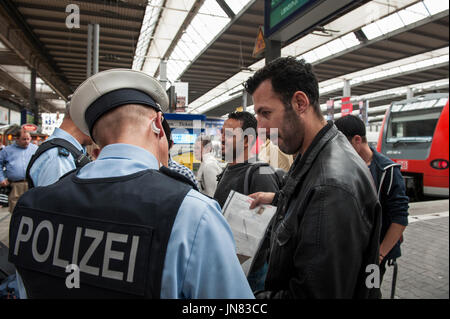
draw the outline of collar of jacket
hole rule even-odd
[[[394,162],[388,158],[384,156],[383,156],[377,151],[374,148],[370,147],[371,150],[373,154],[372,160],[380,171],[384,171],[393,166],[396,166],[401,167],[401,165]]]
[[[328,121],[327,125],[321,129],[303,155],[298,155],[291,168],[289,171],[284,187],[279,191],[277,200],[278,204],[278,209],[281,210],[281,214],[279,214],[279,218],[282,218],[286,212],[287,204],[289,199],[294,192],[296,188],[301,182],[302,177],[307,173],[316,158],[324,146],[334,137],[338,134],[338,130],[332,121]]]

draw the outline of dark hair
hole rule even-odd
[[[364,123],[358,116],[350,115],[352,114],[341,117],[334,122],[339,131],[340,130],[347,138],[351,139],[356,135],[358,135],[362,137],[364,142],[366,141],[366,128]]]
[[[168,142],[169,149],[170,149],[173,143],[173,141],[171,135],[171,129],[167,120],[165,119],[163,119],[162,124],[163,129]]]
[[[228,115],[228,119],[232,119],[237,120],[241,122],[241,128],[245,133],[246,129],[250,128],[254,129],[250,132],[256,139],[257,133],[257,121],[254,115],[248,112],[243,111],[245,112],[233,112]]]
[[[319,90],[317,78],[312,69],[311,64],[306,63],[304,59],[298,60],[293,57],[281,57],[271,62],[259,70],[244,83],[245,90],[252,95],[263,81],[270,79],[274,92],[279,94],[281,100],[288,110],[293,94],[297,91],[301,91],[305,93],[316,114],[321,118],[322,114],[319,102]]]
[[[23,130],[25,129],[18,129],[14,134],[13,136],[17,139],[18,139],[24,134],[28,133],[30,132]],[[31,137],[31,134],[30,135]]]

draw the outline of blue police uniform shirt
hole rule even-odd
[[[74,158],[71,153],[58,147],[56,147],[48,150],[40,155],[33,165],[30,170],[30,175],[35,186],[46,186],[54,183],[59,180],[59,178],[68,172],[76,168]],[[55,128],[54,133],[46,140],[50,140],[56,138],[60,138],[69,142],[79,150],[85,153],[84,147],[71,135],[65,131],[59,128]],[[67,156],[59,153],[64,152]]]
[[[7,178],[11,182],[17,181],[21,181],[25,180],[26,176],[26,169],[30,160],[32,156],[36,151],[38,147],[34,144],[30,143],[27,148],[19,147],[15,142],[0,151],[0,182]],[[3,171],[3,168],[6,168],[6,171]]]
[[[165,257],[161,288],[161,298],[184,298],[188,299],[201,298],[213,298],[217,299],[234,298],[254,298],[253,294],[236,255],[235,244],[231,230],[221,213],[218,203],[194,190],[190,190],[182,202],[173,225]],[[77,174],[80,179],[115,177],[132,174],[142,170],[159,168],[157,159],[149,152],[139,147],[126,144],[112,144],[103,148],[97,160],[90,163],[83,167]],[[21,283],[19,279],[19,287]]]

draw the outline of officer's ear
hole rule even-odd
[[[162,125],[162,113],[160,112],[158,112],[156,117],[152,120],[151,127],[152,125],[152,131],[158,135],[158,138],[166,138],[165,135],[164,129]]]

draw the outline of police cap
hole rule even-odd
[[[128,69],[111,69],[109,70],[100,72],[90,77],[81,84],[76,90],[71,98],[70,107],[70,116],[79,129],[84,133],[92,137],[93,126],[102,115],[115,108],[127,104],[137,104],[147,106],[159,111],[168,108],[169,100],[165,91],[158,81],[152,77],[142,72]]]

